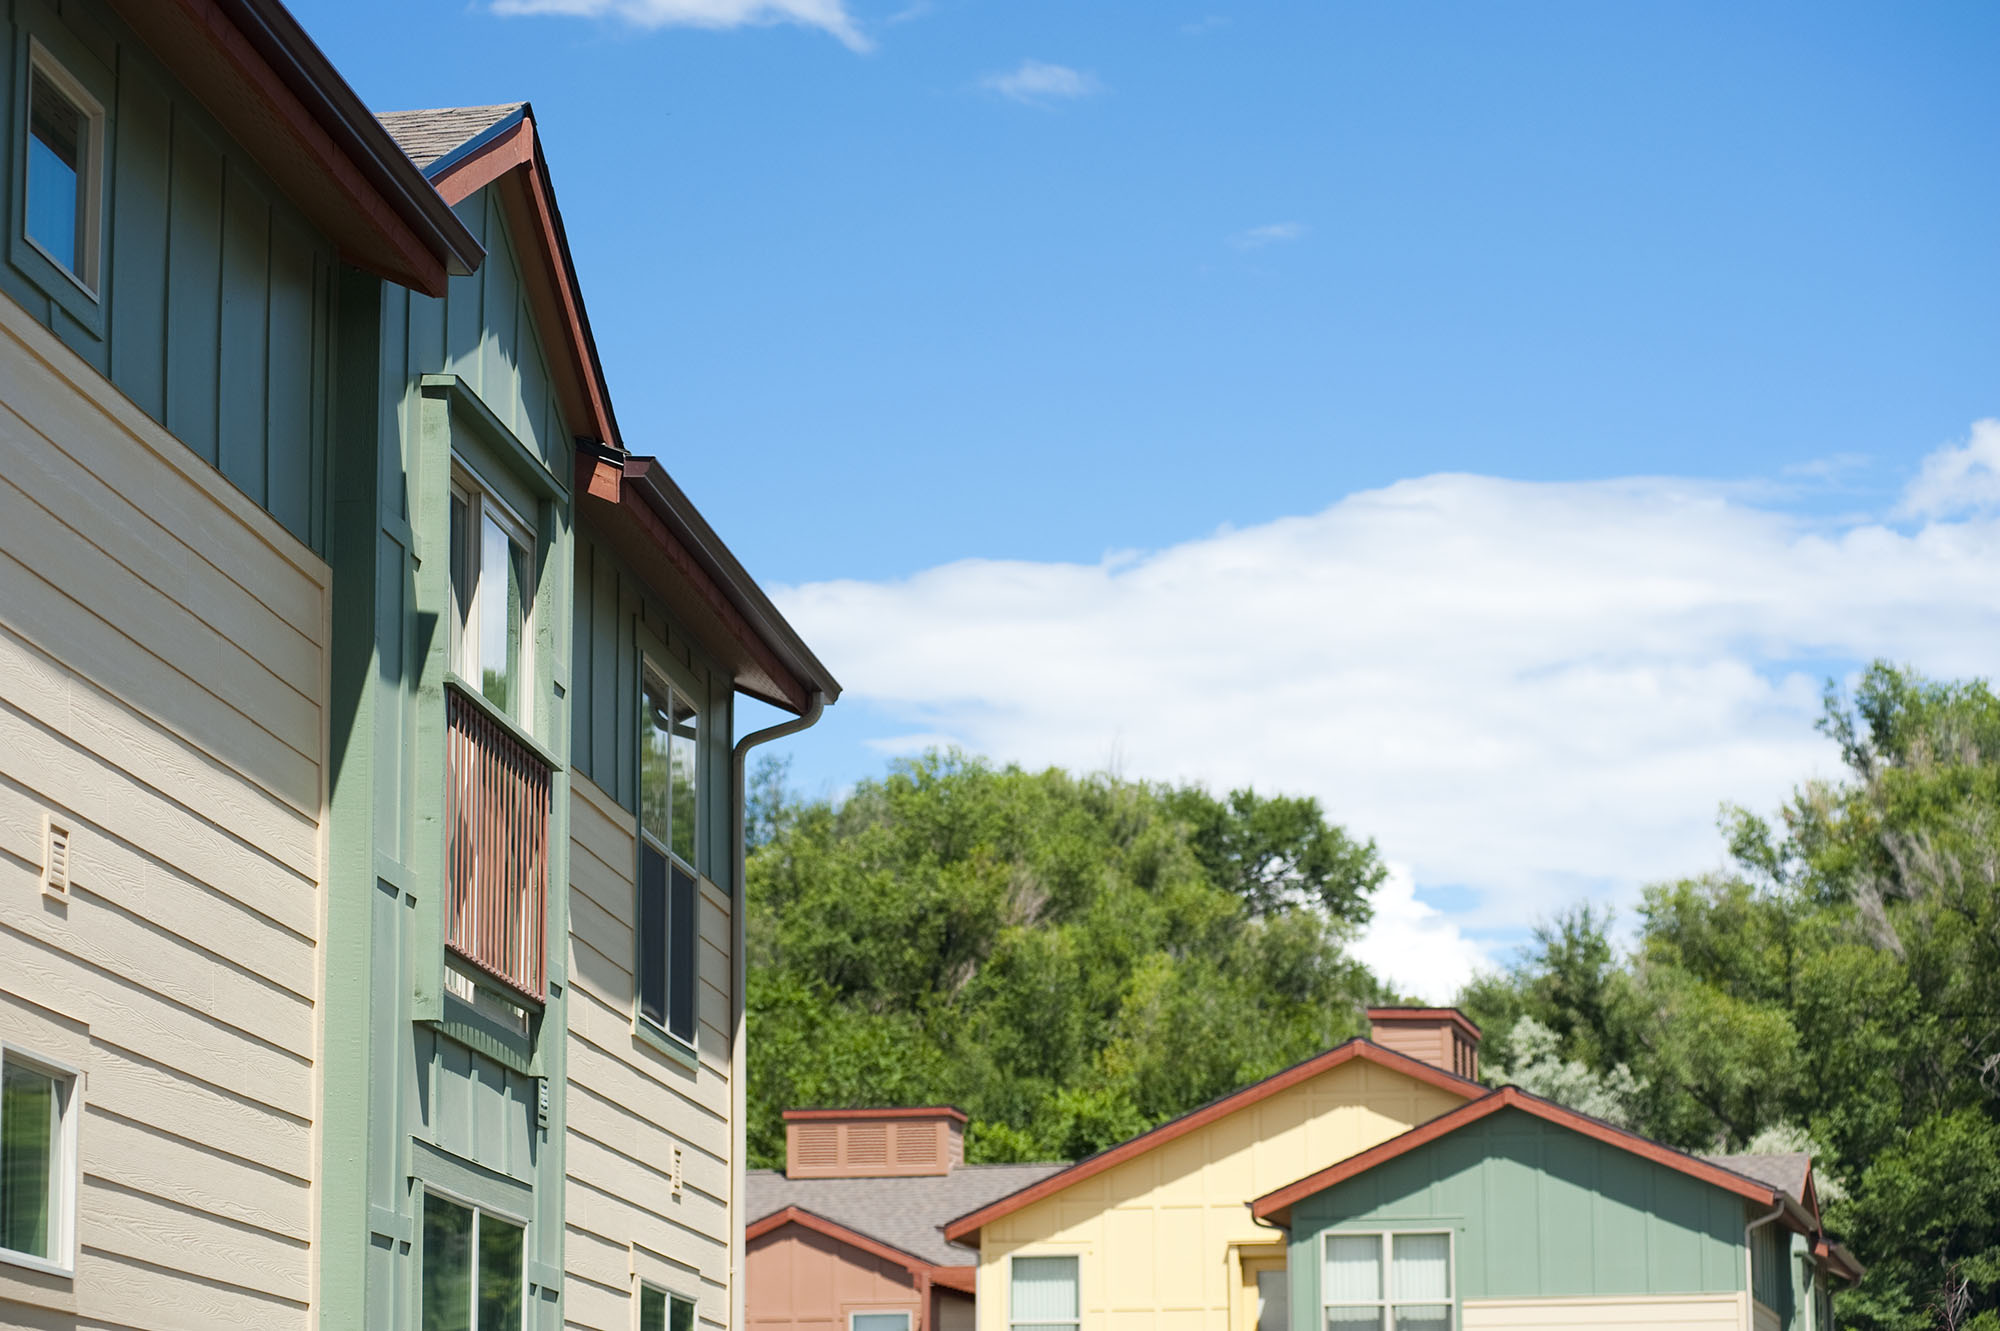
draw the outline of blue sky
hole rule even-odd
[[[493,4],[297,0],[300,19],[378,109],[532,99],[628,444],[658,454],[815,641],[851,692],[820,729],[792,746],[805,785],[835,790],[928,740],[955,740],[1005,757],[1314,792],[1404,868],[1409,945],[1381,962],[1436,994],[1462,971],[1411,958],[1500,956],[1532,918],[1582,894],[1628,905],[1639,882],[1712,865],[1717,801],[1767,803],[1828,758],[1809,729],[1820,679],[1879,652],[1941,672],[1990,673],[2000,568],[1987,490],[2000,461],[1995,370],[2000,364],[2000,85],[1991,76],[2000,9],[1989,5],[1479,3],[1091,4],[995,0],[522,0]]]

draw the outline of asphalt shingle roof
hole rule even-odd
[[[1806,1183],[1810,1175],[1811,1154],[1801,1153],[1772,1153],[1704,1155],[1698,1158],[1777,1189],[1794,1202],[1803,1202]]]
[[[488,106],[445,108],[382,113],[377,119],[418,167],[427,170],[434,163],[521,109],[526,103],[515,102]]]
[[[968,1265],[978,1262],[978,1249],[945,1241],[941,1228],[947,1222],[1062,1170],[1064,1164],[962,1164],[946,1175],[872,1178],[790,1179],[773,1170],[750,1170],[747,1181],[748,1219],[751,1223],[788,1206],[798,1207],[937,1265]]]

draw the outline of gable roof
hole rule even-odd
[[[751,1217],[750,1236],[755,1237],[785,1223],[772,1218],[791,1210],[801,1211],[935,1267],[975,1264],[978,1252],[948,1240],[943,1231],[944,1221],[1063,1169],[1059,1163],[961,1165],[942,1175],[865,1178],[793,1179],[775,1171],[751,1170],[747,1177],[747,1214]]]
[[[1705,1154],[1699,1158],[1773,1187],[1792,1200],[1803,1205],[1807,1203],[1811,1179],[1812,1156],[1806,1152],[1778,1153]]]
[[[1487,1087],[1358,1037],[1085,1159],[1053,1175],[950,1222],[944,1234],[955,1242],[970,1239],[984,1225],[1261,1101],[1350,1062],[1360,1060],[1389,1069],[1469,1099],[1486,1093]]]
[[[477,141],[527,110],[526,101],[485,106],[439,108],[382,113],[376,117],[412,161],[427,176],[448,157],[461,150],[471,150]]]
[[[178,81],[194,95],[312,223],[331,239],[344,260],[384,278],[436,297],[444,293],[449,276],[473,272],[485,256],[479,244],[279,0],[109,0],[115,10]]]
[[[1783,1207],[1792,1227],[1810,1232],[1813,1218],[1780,1188],[1732,1168],[1697,1157],[1565,1107],[1511,1085],[1489,1093],[1424,1124],[1258,1198],[1250,1203],[1254,1218],[1287,1227],[1294,1204],[1501,1111],[1512,1109],[1572,1130],[1690,1176],[1764,1206]]]

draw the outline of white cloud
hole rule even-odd
[[[679,26],[722,29],[751,25],[791,23],[822,29],[856,51],[869,51],[873,45],[848,12],[844,0],[494,0],[493,11],[505,15],[542,14],[617,18],[648,28]]]
[[[1231,23],[1227,16],[1217,15],[1209,15],[1199,20],[1183,23],[1178,30],[1183,35],[1193,37],[1204,36],[1213,31],[1226,27]]]
[[[1492,968],[1495,962],[1480,945],[1462,934],[1458,925],[1434,907],[1417,899],[1414,879],[1408,866],[1391,862],[1388,877],[1373,897],[1374,916],[1352,948],[1353,954],[1386,982],[1427,1002],[1445,1005],[1477,970]]]
[[[1026,58],[1013,70],[989,74],[981,80],[981,86],[1024,104],[1045,105],[1058,101],[1079,99],[1097,92],[1101,86],[1091,74],[1068,67]]]
[[[1716,808],[1726,799],[1768,808],[1803,777],[1836,769],[1834,751],[1813,729],[1823,675],[1882,654],[1946,676],[1992,672],[2000,633],[2000,516],[1976,516],[1900,530],[1873,521],[1815,522],[1767,505],[1751,489],[1651,477],[1563,485],[1437,474],[1346,497],[1325,510],[1090,565],[966,559],[893,582],[830,581],[781,591],[783,610],[863,700],[901,732],[948,734],[995,758],[1094,769],[1113,751],[1128,775],[1310,794],[1424,884],[1463,886],[1472,903],[1441,923],[1473,935],[1515,931],[1583,896],[1628,904],[1640,883],[1717,865]],[[1439,939],[1440,920],[1404,912],[1375,945],[1420,958],[1396,938]],[[1466,956],[1440,945],[1440,976],[1458,976]],[[1391,970],[1401,984],[1433,994],[1440,986]]]
[[[1276,243],[1295,241],[1303,237],[1309,229],[1305,224],[1293,221],[1254,226],[1229,237],[1229,243],[1238,249],[1253,249]]]
[[[1975,423],[1965,444],[1956,447],[1948,446],[1935,451],[1924,460],[1918,476],[1907,487],[1898,514],[1907,517],[1937,517],[2000,508],[2000,420],[1988,418]]]

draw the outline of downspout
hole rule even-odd
[[[1752,1235],[1754,1231],[1778,1219],[1786,1210],[1785,1200],[1780,1196],[1771,1212],[1747,1224],[1744,1233],[1746,1280],[1746,1298],[1743,1331],[1754,1331],[1755,1323],[1754,1250],[1752,1244]]]
[[[745,795],[747,758],[751,749],[809,728],[821,718],[826,700],[824,691],[814,689],[805,712],[797,717],[751,733],[739,739],[732,752],[733,834],[733,889],[731,909],[732,1037],[730,1055],[731,1105],[730,1224],[730,1331],[746,1331],[745,1297],[747,1153],[747,1127],[746,988],[747,984],[745,834]]]

